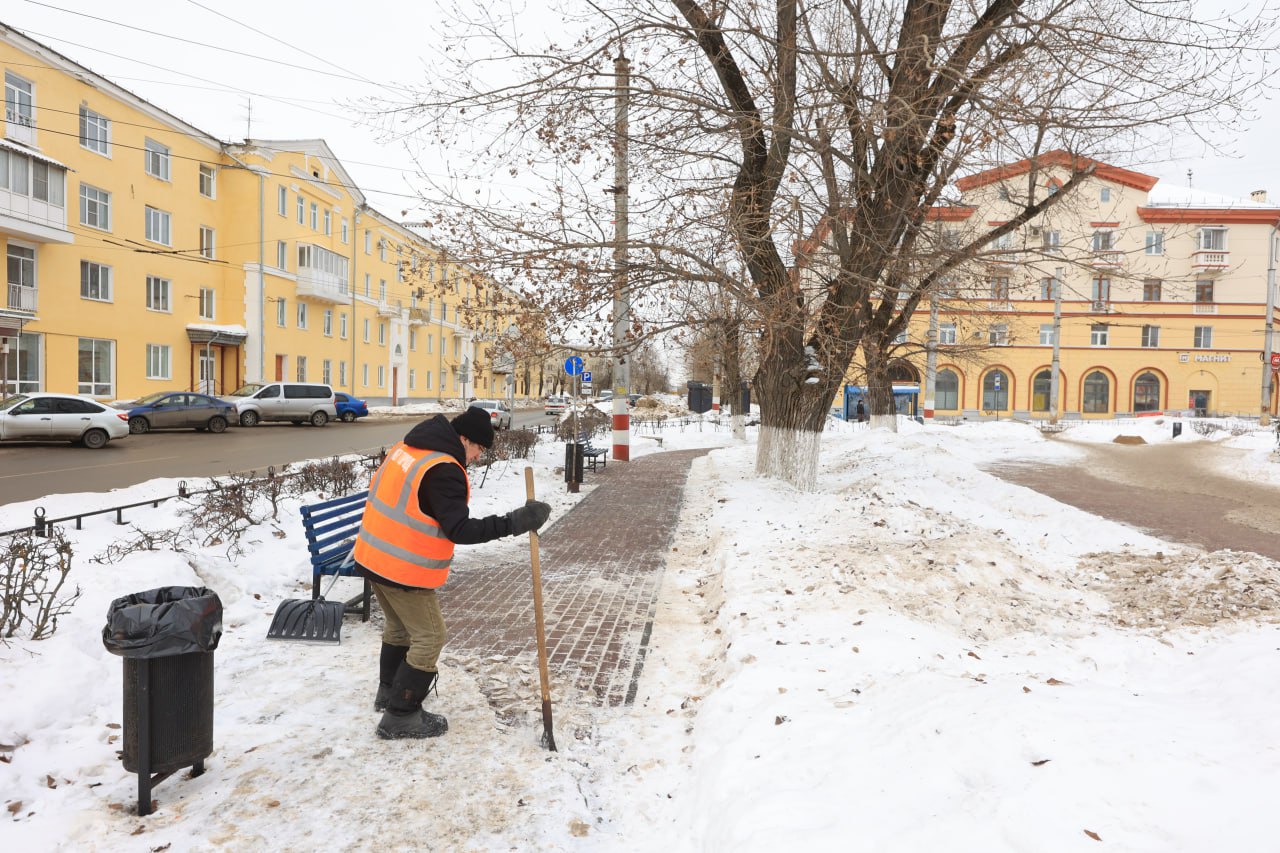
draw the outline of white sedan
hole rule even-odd
[[[490,416],[492,425],[495,430],[511,429],[512,424],[512,413],[504,401],[498,400],[475,400],[470,402],[469,406],[484,409]]]
[[[130,432],[127,413],[82,396],[45,392],[33,392],[29,394],[17,394],[0,400],[0,441],[68,441],[80,443],[89,448],[102,448],[112,439],[125,438]]]

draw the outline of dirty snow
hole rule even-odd
[[[445,738],[421,742],[381,742],[372,734],[378,624],[347,619],[339,647],[266,642],[266,628],[280,599],[305,596],[310,583],[294,499],[248,535],[244,554],[180,541],[181,550],[134,551],[111,563],[90,560],[145,531],[195,530],[178,500],[130,515],[124,528],[102,516],[68,532],[82,595],[51,639],[0,644],[0,787],[7,810],[0,825],[3,849],[50,851],[362,850],[735,851],[1274,851],[1280,822],[1271,800],[1280,783],[1280,652],[1276,564],[1251,554],[1204,554],[1093,516],[984,473],[991,461],[1071,462],[1122,433],[1169,441],[1169,422],[1073,426],[1068,441],[1047,440],[1031,427],[1006,423],[924,427],[904,422],[900,434],[834,422],[824,439],[818,489],[806,494],[753,475],[755,431],[738,444],[729,431],[666,429],[663,442],[634,440],[633,455],[697,446],[719,447],[695,464],[664,579],[650,651],[634,707],[600,710],[554,690],[558,754],[539,747],[538,682],[533,658],[473,659],[444,653],[440,694],[428,703],[451,722]],[[100,631],[112,598],[159,585],[209,585],[223,599],[225,633],[216,655],[215,751],[198,779],[179,774],[155,786],[156,813],[137,817],[135,778],[120,766],[121,662],[102,648]],[[1253,462],[1220,472],[1276,484],[1272,434],[1224,429],[1215,435],[1183,434],[1177,442],[1214,442]],[[523,501],[523,466],[511,466],[474,493],[475,513],[503,511]],[[52,515],[174,491],[171,480],[108,495],[64,495],[39,501]],[[539,493],[561,515],[586,493],[568,495],[554,470],[558,447],[543,445],[533,461]],[[513,556],[527,545],[511,539],[463,550],[470,566]],[[30,503],[0,505],[0,529],[30,519]]]

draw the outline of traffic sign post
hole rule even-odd
[[[573,410],[572,434],[566,442],[566,466],[565,475],[569,492],[578,493],[582,469],[582,445],[578,443],[577,405],[579,388],[575,387],[572,400]],[[564,369],[569,376],[579,381],[584,371],[584,363],[581,357],[575,355],[567,358],[564,364]],[[586,376],[590,376],[589,371]]]

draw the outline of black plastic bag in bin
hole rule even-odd
[[[159,587],[115,599],[109,608],[107,623],[103,630],[103,642],[108,652],[128,658],[161,658],[197,652],[210,652],[216,649],[222,632],[222,604],[217,594],[207,587]]]

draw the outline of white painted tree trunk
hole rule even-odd
[[[732,433],[735,440],[742,441],[746,441],[745,422],[745,416],[735,412],[732,416]]]
[[[815,492],[822,433],[782,428],[762,425],[757,448],[756,473],[761,476],[778,478],[805,492]]]
[[[871,429],[885,429],[895,433],[898,433],[898,414],[893,414],[881,415],[873,414],[869,418],[869,425]]]

